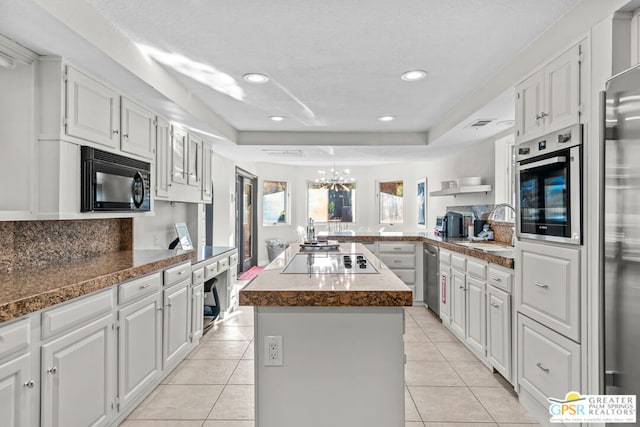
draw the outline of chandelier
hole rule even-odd
[[[354,177],[347,177],[350,173],[350,169],[345,169],[341,171],[336,170],[335,163],[333,167],[329,171],[321,170],[318,171],[320,177],[315,179],[315,182],[319,188],[337,191],[350,191],[350,188],[346,184],[355,182]]]

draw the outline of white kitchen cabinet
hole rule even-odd
[[[451,303],[451,271],[450,267],[442,264],[440,266],[440,301],[439,305],[440,311],[440,317],[444,325],[448,325],[452,322],[450,317],[451,309],[450,310]]]
[[[156,132],[155,125],[155,115],[152,111],[125,97],[121,97],[121,121],[120,125],[121,141],[120,147],[123,152],[140,156],[149,159],[154,157]]]
[[[486,321],[485,317],[486,313],[486,303],[485,294],[486,282],[479,280],[468,275],[466,279],[466,313],[465,338],[467,343],[478,355],[485,356],[486,342]]]
[[[466,306],[466,277],[465,273],[452,267],[451,275],[452,281],[451,285],[452,291],[451,318],[451,329],[458,335],[461,340],[465,341],[466,329],[466,317],[467,313]]]
[[[30,325],[30,319],[25,318],[0,327],[0,425],[10,427],[25,427],[29,425],[31,417],[30,406],[33,400],[38,399],[39,377],[34,376],[32,372],[32,365]]]
[[[158,116],[156,128],[156,138],[155,191],[155,199],[169,199],[169,192],[171,168],[171,127],[168,121]]]
[[[192,343],[197,343],[203,334],[204,326],[204,285],[203,283],[193,287],[192,292],[192,306],[191,311],[192,315],[191,324],[191,333],[190,335]]]
[[[163,304],[162,293],[158,288],[156,292],[138,301],[125,306],[118,311],[118,410],[126,408],[130,404],[147,388],[151,386],[160,374],[162,370],[162,350]],[[161,276],[156,275],[158,282]],[[139,286],[146,286],[146,283]]]
[[[166,369],[178,363],[184,356],[189,349],[191,324],[190,305],[191,307],[190,288],[191,281],[189,275],[186,279],[176,284],[172,285],[164,290],[164,331],[163,368]]]
[[[202,174],[202,140],[195,135],[189,133],[188,136],[187,163],[187,184],[194,187],[201,188]]]
[[[108,425],[114,410],[115,351],[114,342],[114,316],[110,314],[47,343],[42,346],[42,371],[41,426],[46,427],[99,426]]]
[[[178,127],[174,126],[172,128],[172,142],[171,165],[171,182],[178,184],[187,184],[187,179],[186,165],[187,157],[187,132]]]
[[[511,333],[511,296],[507,293],[492,286],[487,286],[487,307],[486,311],[487,349],[487,357],[490,364],[505,378],[509,381],[512,381],[511,359],[511,350],[512,346]]]
[[[66,66],[66,96],[65,100],[66,112],[64,121],[65,125],[65,133],[69,136],[93,142],[112,148],[118,148],[120,141],[120,95],[114,90],[70,66]]]
[[[516,86],[516,143],[523,142],[563,128],[578,123],[580,119],[580,73],[581,49],[580,45],[576,45],[556,58],[534,74]]]
[[[211,203],[212,199],[212,178],[213,152],[211,144],[203,141],[202,146],[202,193],[201,201],[205,203]]]
[[[421,253],[422,244],[420,244],[420,250],[416,251],[416,244],[412,242],[378,242],[378,256],[382,261],[386,265],[393,271],[395,275],[403,281],[412,291],[414,300],[422,299],[422,289],[416,290],[416,277],[422,277],[422,258],[415,255]]]

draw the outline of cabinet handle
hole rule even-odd
[[[537,282],[535,282],[535,285],[541,288],[548,288],[548,285],[543,283]]]
[[[156,310],[161,311],[165,310],[164,309],[163,307],[160,307]]]
[[[184,271],[180,271],[176,274],[180,275],[184,274]]]
[[[393,260],[393,263],[398,264],[402,262],[403,261],[397,260]]]
[[[55,367],[52,367],[48,369],[47,370],[48,373],[52,374],[56,374],[57,372],[57,367],[53,366]]]
[[[543,363],[539,362],[535,365],[539,368],[546,373],[549,373],[550,371],[550,369],[549,368],[545,368],[542,364]]]
[[[123,138],[127,138],[130,136],[127,134],[123,134],[122,136]]]
[[[492,280],[499,282],[501,282],[501,279],[498,277],[491,277]]]
[[[141,289],[145,289],[151,286],[151,284],[143,284],[145,285],[141,285],[140,288]]]
[[[172,304],[171,303],[167,303],[167,305],[166,305],[168,308],[172,306]]]
[[[393,250],[400,250],[403,248],[399,247],[393,247]]]
[[[500,307],[499,305],[495,303],[491,303],[490,305],[495,308],[499,308]]]
[[[32,389],[33,388],[35,383],[33,382],[35,381],[31,380],[23,384],[24,387]]]
[[[548,114],[544,112],[539,113],[541,114],[536,114],[536,120],[538,120],[542,119],[547,116],[548,116]]]
[[[119,134],[119,130],[117,129],[115,130],[113,130],[113,134],[117,134],[115,135]]]

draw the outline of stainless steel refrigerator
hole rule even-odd
[[[604,393],[612,395],[640,395],[640,68],[636,67],[614,77],[607,82],[603,108],[605,124],[604,147],[604,198],[603,249],[604,273],[603,277],[604,341]]]

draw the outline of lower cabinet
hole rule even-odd
[[[203,335],[204,323],[204,318],[203,314],[204,306],[204,283],[193,287],[192,292],[191,328],[191,342],[198,342]]]
[[[511,336],[511,296],[507,293],[492,286],[487,286],[487,357],[490,364],[502,375],[508,380],[512,382],[511,357],[511,349],[512,345]]]
[[[468,346],[472,348],[477,354],[484,356],[486,347],[486,339],[485,334],[486,322],[485,318],[486,310],[486,304],[485,293],[486,283],[480,280],[471,277],[467,277],[466,282],[466,303],[467,307],[466,314],[466,333],[465,337],[467,341]]]
[[[171,367],[184,357],[189,348],[190,340],[191,320],[190,311],[191,299],[189,295],[191,280],[188,278],[164,290],[164,337],[163,368]]]
[[[25,427],[29,426],[30,419],[29,402],[34,392],[34,382],[31,375],[31,354],[27,353],[12,359],[7,362],[0,365],[0,425],[8,427]]]
[[[451,276],[452,300],[450,318],[451,323],[450,327],[461,339],[465,339],[466,319],[466,275],[462,272],[452,268]]]
[[[163,303],[161,291],[135,302],[118,311],[118,410],[125,408],[149,386],[155,381],[162,371],[162,318]]]
[[[94,427],[108,425],[114,412],[115,348],[113,336],[114,322],[113,315],[108,315],[47,343],[42,346],[42,373],[41,427],[81,427],[90,426]]]

